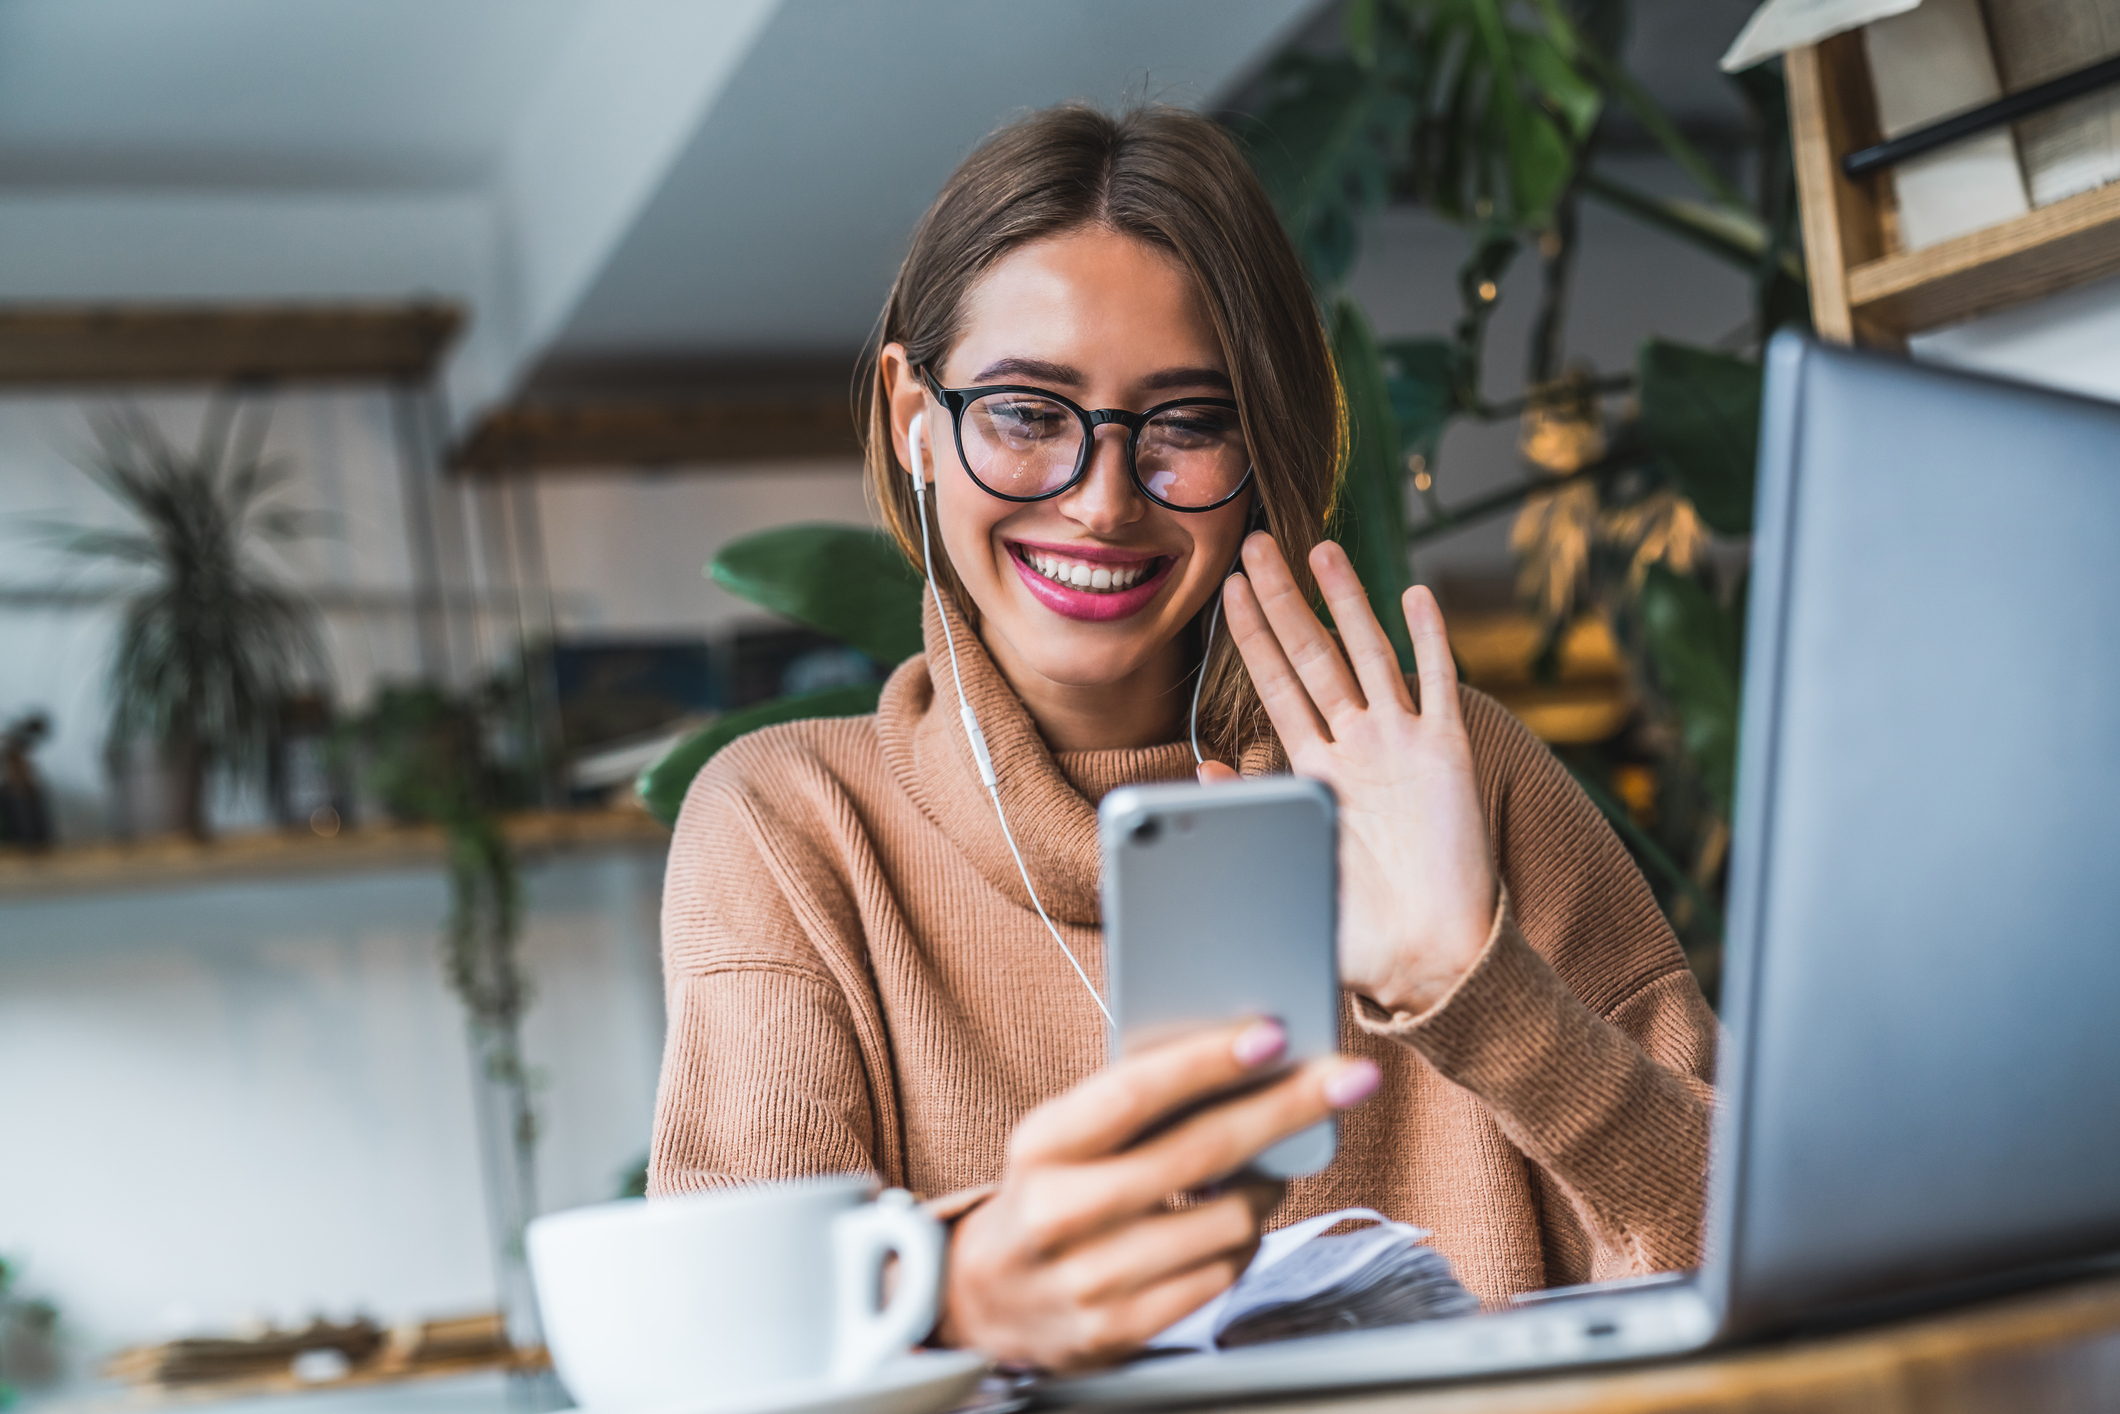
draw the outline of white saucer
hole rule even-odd
[[[733,1397],[712,1397],[662,1407],[655,1414],[941,1414],[969,1397],[988,1367],[988,1361],[978,1353],[959,1351],[918,1351],[895,1360],[855,1385],[840,1384],[822,1377],[780,1383]]]

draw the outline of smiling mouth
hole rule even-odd
[[[1120,593],[1154,576],[1168,557],[1158,556],[1127,564],[1098,563],[1075,559],[1019,544],[1011,547],[1019,560],[1037,574],[1053,583],[1078,592],[1112,594]]]

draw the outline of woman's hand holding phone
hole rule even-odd
[[[1272,536],[1259,531],[1246,539],[1241,556],[1248,576],[1232,576],[1224,586],[1224,609],[1236,642],[1296,773],[1330,785],[1338,799],[1343,880],[1339,956],[1342,983],[1391,1011],[1420,1014],[1438,1003],[1477,961],[1491,928],[1497,895],[1496,878],[1444,623],[1432,593],[1423,585],[1407,590],[1402,603],[1417,657],[1420,703],[1412,701],[1392,648],[1343,549],[1329,540],[1314,547],[1309,562],[1340,632],[1344,653],[1303,598]],[[1235,778],[1228,766],[1210,762],[1199,771],[1203,783]]]
[[[1154,1122],[1256,1072],[1282,1055],[1286,1038],[1271,1020],[1218,1026],[1127,1057],[1029,1113],[1012,1134],[1007,1168],[993,1196],[958,1221],[949,1254],[940,1337],[947,1345],[976,1348],[1004,1362],[1058,1371],[1087,1368],[1123,1357],[1233,1283],[1253,1256],[1265,1217],[1280,1200],[1282,1185],[1261,1180],[1236,1182],[1186,1208],[1172,1209],[1166,1198],[1220,1184],[1269,1146],[1369,1097],[1380,1080],[1373,1062],[1324,1056],[1134,1143]]]

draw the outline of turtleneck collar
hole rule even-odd
[[[997,776],[1000,799],[1027,869],[1048,912],[1056,919],[1091,926],[1101,921],[1096,804],[1106,792],[1123,784],[1192,779],[1195,770],[1190,748],[1184,740],[1144,748],[1052,753],[1029,714],[953,604],[939,608],[931,592],[924,601],[925,652],[897,668],[883,691],[877,717],[880,740],[889,766],[899,783],[983,876],[1026,909],[1031,906],[982,781],[960,720],[940,614],[948,612],[966,697],[978,716]]]

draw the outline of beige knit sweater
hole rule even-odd
[[[1010,1130],[1027,1110],[1092,1073],[1105,1059],[1103,1019],[1032,910],[961,731],[933,600],[927,608],[927,651],[892,674],[875,716],[797,722],[757,732],[722,750],[691,787],[669,856],[663,923],[669,1025],[652,1148],[651,1194],[829,1171],[866,1170],[929,1197],[998,1179]],[[1466,1283],[1483,1297],[1698,1263],[1715,1023],[1648,888],[1594,807],[1544,747],[1491,699],[1466,688],[1462,703],[1505,899],[1483,957],[1447,998],[1422,1016],[1390,1015],[1352,996],[1342,1044],[1382,1066],[1380,1092],[1342,1119],[1339,1157],[1323,1174],[1293,1184],[1276,1222],[1359,1204],[1429,1228]],[[1052,754],[974,636],[953,619],[965,683],[991,746],[1010,822],[1045,905],[1094,979],[1102,971],[1095,802],[1119,784],[1191,777],[1188,746]]]

